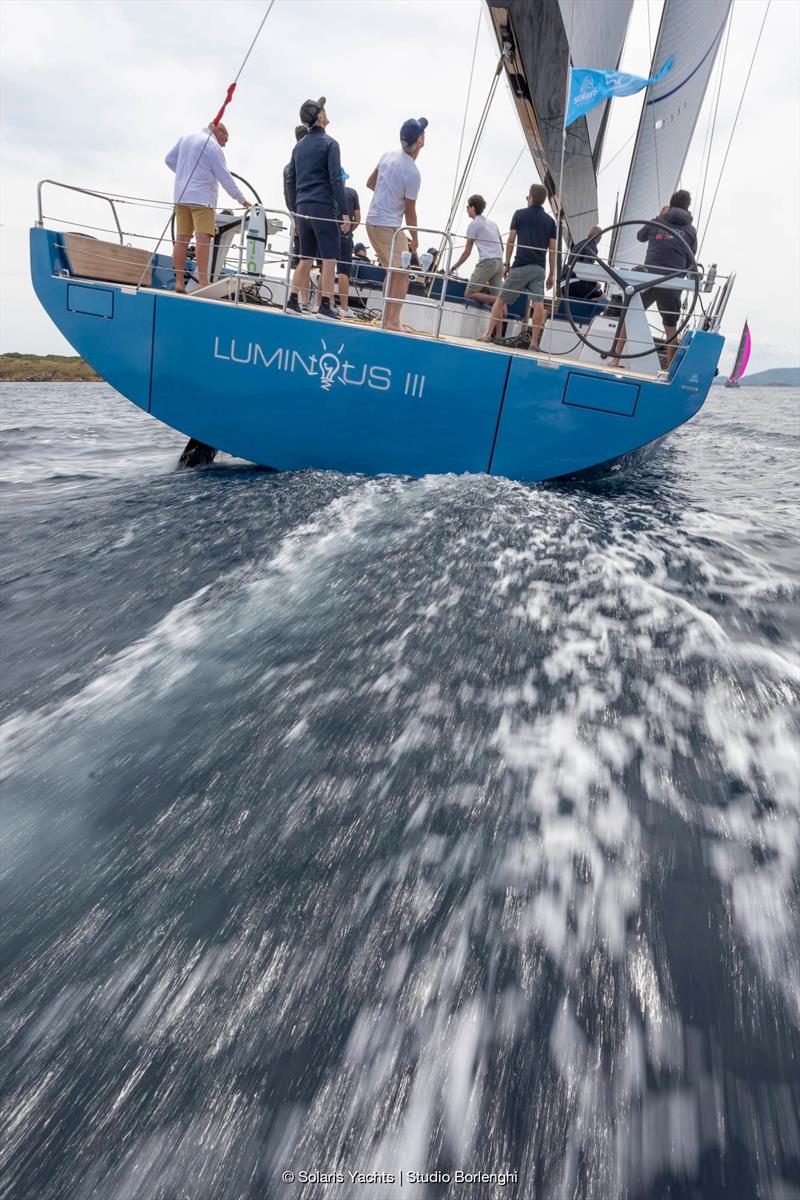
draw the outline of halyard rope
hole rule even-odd
[[[208,135],[194,164],[175,205],[179,204],[207,147],[212,134],[212,126],[218,125],[227,106],[231,102],[237,83],[275,3],[275,0],[270,0],[266,11],[262,19],[238,70],[233,83],[229,85],[225,99],[218,113],[210,124]],[[154,259],[170,225],[172,218],[172,212],[161,234],[136,286],[138,292]]]

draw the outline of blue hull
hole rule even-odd
[[[669,382],[616,375],[590,365],[381,331],[352,324],[283,314],[279,310],[183,298],[163,289],[147,290],[68,278],[57,233],[37,227],[31,231],[32,280],[41,303],[64,336],[104,379],[139,407],[178,431],[236,456],[279,469],[330,468],[348,472],[408,474],[486,472],[531,482],[573,475],[619,459],[660,438],[693,417],[704,402],[716,370],[724,339],[713,333],[693,333]]]

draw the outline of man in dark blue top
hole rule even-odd
[[[564,265],[561,277],[562,287],[569,278],[568,289],[568,296],[573,299],[593,299],[601,295],[601,288],[597,281],[579,279],[572,273],[576,265],[580,263],[593,263],[596,259],[598,251],[598,240],[603,231],[599,225],[592,226],[586,238],[574,244]]]
[[[329,123],[325,109],[325,97],[315,100],[307,100],[300,108],[300,119],[309,129],[308,135],[296,144],[285,174],[286,199],[291,211],[297,214],[297,225],[301,260],[293,275],[287,309],[299,312],[298,292],[308,288],[312,261],[319,257],[322,261],[319,314],[334,319],[339,319],[332,306],[335,270],[339,249],[339,232],[348,233],[350,226],[342,177],[339,146],[324,130]]]
[[[663,206],[655,220],[660,224],[647,223],[636,232],[639,242],[648,242],[644,268],[666,274],[672,271],[689,272],[697,246],[697,236],[689,206],[691,202],[690,192],[682,189],[672,194],[668,205]],[[652,287],[641,293],[642,304],[646,310],[655,302],[661,317],[666,341],[665,364],[668,370],[677,350],[676,332],[680,317],[683,293],[674,288],[664,287]],[[609,365],[618,367],[627,336],[624,324],[614,347],[614,356]]]
[[[557,230],[554,219],[542,208],[548,194],[542,185],[532,185],[527,196],[527,208],[517,210],[513,215],[505,249],[504,284],[492,308],[488,330],[479,340],[491,341],[505,317],[507,305],[515,300],[520,293],[525,293],[533,299],[533,321],[531,349],[538,348],[545,320],[544,291],[552,287],[555,267]],[[512,266],[510,259],[516,244],[517,252]],[[549,259],[549,272],[545,281],[545,264]]]
[[[349,286],[354,252],[353,235],[361,220],[359,197],[355,189],[345,185],[349,175],[343,169],[342,174],[346,204],[345,211],[350,220],[350,229],[348,233],[341,233],[337,270],[340,313],[349,314]]]
[[[283,168],[283,189],[284,199],[287,209],[292,210],[289,193],[288,182],[292,166],[291,161]],[[299,237],[297,227],[295,226],[292,245],[292,258],[291,265],[293,272],[300,263]],[[298,142],[309,133],[307,125],[300,124],[295,127],[295,138]],[[300,292],[299,300],[302,305],[307,305],[310,298],[309,290]]]

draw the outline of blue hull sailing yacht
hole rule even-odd
[[[512,306],[505,345],[474,342],[481,313],[464,298],[463,285],[447,276],[453,237],[443,232],[445,274],[419,279],[406,300],[404,333],[383,329],[382,272],[370,267],[352,281],[365,313],[375,319],[332,322],[286,310],[295,215],[258,204],[240,218],[219,216],[209,285],[177,295],[171,257],[129,244],[118,215],[124,198],[45,180],[38,187],[38,220],[30,235],[31,271],[36,294],[58,329],[103,378],[138,407],[197,442],[275,469],[325,468],[368,473],[490,472],[530,483],[613,467],[695,416],[708,394],[724,343],[719,330],[734,278],[710,277],[697,262],[687,274],[656,276],[637,268],[629,238],[678,182],[731,0],[666,0],[654,60],[674,59],[672,74],[647,92],[621,222],[605,231],[614,237],[610,259],[578,263],[573,271],[579,279],[603,281],[617,316],[562,300],[546,324],[538,352],[519,349],[520,307]],[[597,174],[607,116],[607,102],[579,121],[562,142],[566,74],[571,60],[613,70],[619,61],[632,0],[505,0],[487,0],[505,70],[533,158],[568,242],[580,240],[597,217]],[[109,203],[119,241],[100,241],[43,214],[45,184]],[[641,303],[642,292],[656,284],[688,295],[676,337],[679,349],[665,370]],[[623,321],[627,326],[626,370],[613,369],[607,361]],[[564,67],[545,88],[537,63],[557,60]],[[652,148],[663,126],[665,147],[655,163]],[[273,256],[274,275],[264,265],[264,245]]]

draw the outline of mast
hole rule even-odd
[[[650,71],[654,76],[668,58],[673,58],[673,69],[647,91],[641,114],[619,221],[653,219],[677,188],[731,7],[731,0],[665,0]],[[633,226],[619,231],[612,247],[612,259],[623,265],[641,261],[642,253]]]
[[[633,0],[486,0],[500,48],[504,53],[504,65],[518,114],[538,174],[547,191],[554,214],[562,208],[572,242],[582,238],[597,221],[597,166],[605,130],[606,102],[568,128],[564,150],[563,179],[560,167],[567,77],[570,64],[602,69],[617,69]]]

